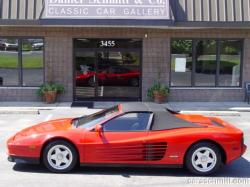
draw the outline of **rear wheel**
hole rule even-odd
[[[215,144],[208,142],[201,142],[192,146],[188,151],[186,155],[186,157],[185,164],[188,170],[194,174],[199,175],[209,175],[217,171],[220,167],[222,163],[222,158],[220,150]]]
[[[71,171],[76,165],[77,164],[78,156],[78,155],[74,147],[74,146],[67,142],[65,141],[59,140],[50,143],[46,146],[43,152],[43,160],[44,164],[50,171],[59,173],[63,173]]]

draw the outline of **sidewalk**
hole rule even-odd
[[[249,112],[250,110],[250,106],[248,103],[244,102],[171,102],[170,101],[169,106],[176,110],[195,111],[235,111],[244,112],[242,111]]]
[[[39,114],[39,111],[43,110],[47,110],[64,109],[71,109],[71,102],[65,102],[52,104],[48,104],[41,102],[0,102],[0,114]]]
[[[209,113],[213,113],[215,112],[219,114],[225,113],[225,114],[229,113],[246,112],[250,112],[250,107],[247,103],[241,102],[168,102],[170,103],[162,104],[163,105],[171,109],[178,111],[182,111],[186,113],[203,113],[201,112]],[[64,110],[75,111],[81,109],[88,109],[85,107],[76,107],[72,108],[71,106],[71,102],[65,102],[52,104],[48,104],[40,102],[0,102],[0,114],[15,113],[25,113],[29,114],[38,113],[42,110]],[[93,107],[97,109],[108,108],[115,105],[119,103],[120,102],[95,102]]]

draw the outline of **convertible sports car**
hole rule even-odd
[[[136,166],[185,167],[194,174],[201,175],[208,175],[219,169],[222,164],[227,164],[241,156],[246,151],[246,146],[244,145],[243,132],[219,118],[211,117],[206,117],[199,115],[188,115],[175,112],[165,108],[161,105],[150,103],[132,102],[118,105],[109,109],[106,109],[94,114],[77,118],[62,119],[45,122],[23,130],[9,139],[7,143],[9,156],[8,160],[12,162],[23,163],[43,163],[51,172],[68,172],[74,168],[77,164],[86,165]]]

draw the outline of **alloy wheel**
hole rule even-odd
[[[57,170],[63,170],[68,168],[71,164],[73,160],[73,155],[70,149],[64,145],[55,145],[48,151],[47,158],[49,165],[53,168]]]
[[[212,170],[216,165],[217,161],[217,157],[215,152],[211,149],[207,147],[200,147],[194,152],[191,159],[193,167],[200,172],[208,172]]]

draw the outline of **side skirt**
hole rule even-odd
[[[98,167],[123,167],[140,168],[183,168],[183,166],[181,163],[180,165],[174,164],[165,164],[161,165],[157,164],[111,164],[95,163],[82,163],[79,165],[83,166]]]

